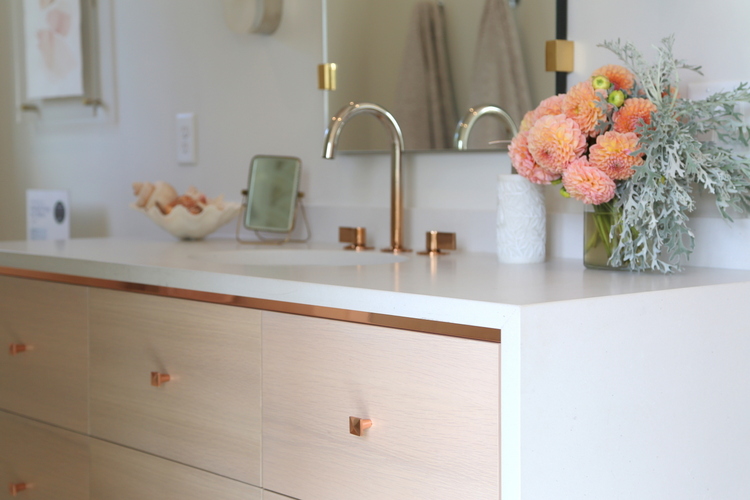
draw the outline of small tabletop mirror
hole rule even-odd
[[[295,217],[301,194],[298,192],[301,166],[301,162],[298,158],[278,156],[255,156],[251,162],[247,188],[245,192],[245,210],[243,216],[243,224],[245,228],[257,232],[287,233],[287,238],[278,243],[289,241],[289,236],[295,227]]]

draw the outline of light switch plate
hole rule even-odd
[[[176,115],[177,147],[177,159],[180,164],[196,164],[196,118],[194,113],[180,113]]]

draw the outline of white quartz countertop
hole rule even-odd
[[[358,266],[254,266],[213,262],[201,257],[207,253],[221,251],[273,251],[277,247],[242,245],[232,240],[211,239],[197,242],[139,240],[105,238],[47,242],[28,241],[0,242],[0,267],[20,269],[247,297],[495,328],[501,328],[508,316],[524,305],[691,287],[750,281],[750,271],[700,268],[688,268],[682,273],[671,275],[590,270],[585,269],[580,260],[554,260],[542,264],[512,265],[499,264],[494,254],[456,252],[435,258],[409,253],[404,262]],[[340,249],[341,246],[301,245],[284,245],[284,249]]]

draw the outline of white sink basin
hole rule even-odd
[[[361,252],[338,250],[288,249],[255,249],[223,251],[214,251],[195,255],[191,257],[214,263],[251,266],[351,266],[389,264],[406,261],[408,257],[377,251],[369,251]]]

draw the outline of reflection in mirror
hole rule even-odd
[[[376,102],[394,114],[403,130],[407,150],[451,149],[457,120],[472,106],[491,104],[503,107],[519,124],[524,112],[555,93],[555,74],[544,72],[544,41],[555,38],[556,0],[524,0],[511,7],[506,0],[324,0],[326,8],[327,61],[337,63],[337,91],[327,92],[329,117],[351,101]],[[344,151],[384,151],[389,149],[388,139],[375,123],[364,120],[352,124],[338,147]],[[492,119],[482,119],[472,136],[468,149],[495,148],[505,149],[506,144],[487,146],[488,141],[509,137],[501,123]],[[491,53],[481,53],[481,48],[494,40],[512,39],[513,26],[517,31],[518,48],[497,58]],[[498,91],[507,86],[508,77],[521,97],[503,104]],[[411,62],[421,58],[430,61],[427,71],[421,71]],[[493,68],[489,61],[500,60],[500,66]]]
[[[245,228],[257,231],[289,232],[293,229],[296,210],[301,163],[298,158],[274,156],[255,156],[251,163],[247,193],[247,205],[244,220]]]

